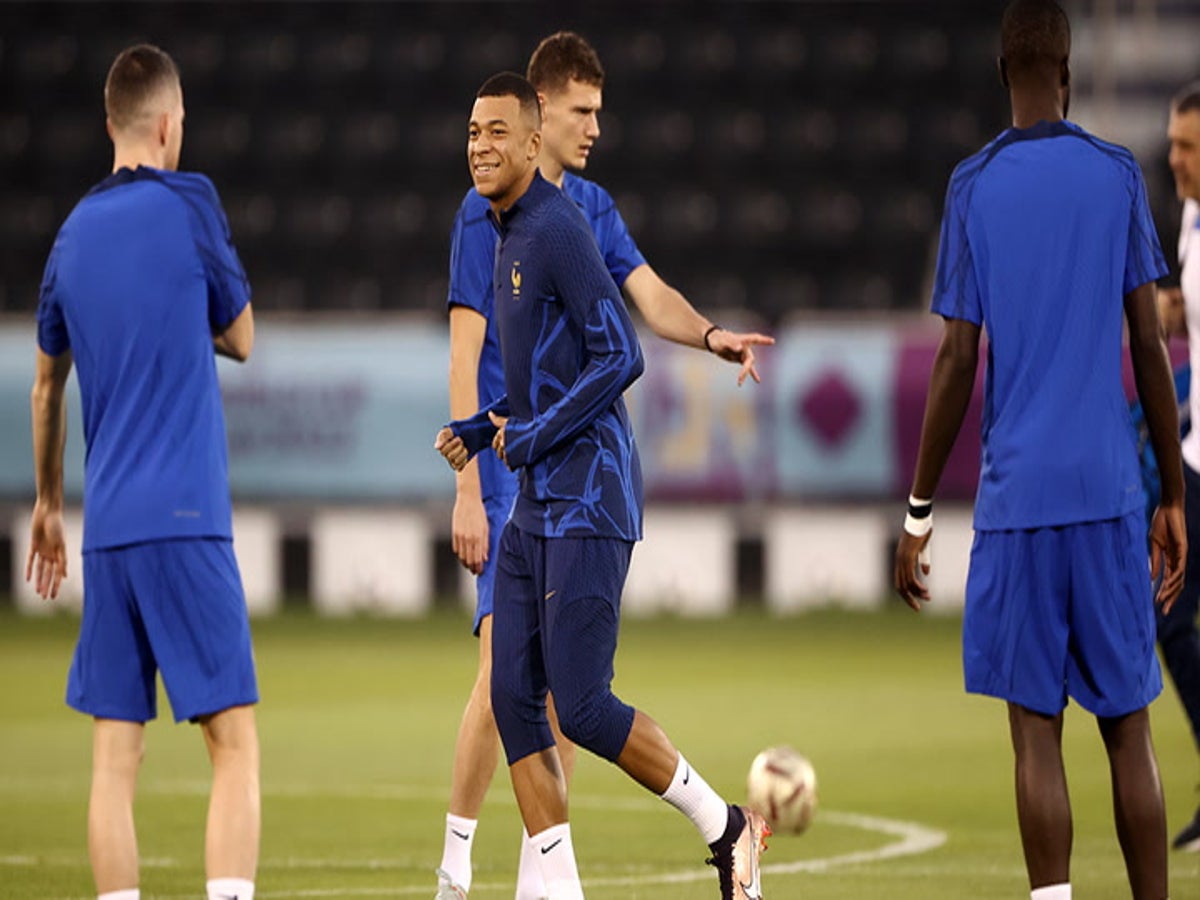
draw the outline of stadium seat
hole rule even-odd
[[[487,74],[521,67],[548,24],[536,3],[509,7],[499,22],[466,26],[456,4],[301,4],[282,16],[270,5],[219,2],[200,5],[135,4],[118,24],[96,4],[1,6],[0,168],[19,198],[48,198],[55,226],[85,190],[103,176],[110,154],[96,95],[113,57],[135,34],[148,36],[175,54],[183,76],[189,116],[182,165],[209,173],[227,203],[234,239],[264,308],[313,309],[350,297],[363,307],[441,309],[450,223],[466,186],[465,123],[470,97]],[[935,26],[889,3],[860,5],[850,14],[811,4],[774,4],[769,15],[751,15],[743,5],[702,6],[685,16],[672,4],[644,4],[633,24],[584,7],[570,24],[595,43],[608,72],[600,143],[587,172],[610,189],[644,254],[671,282],[730,297],[733,283],[768,319],[802,306],[825,308],[849,298],[914,309],[948,176],[955,162],[1004,126],[1003,93],[994,86],[994,18],[966,4],[947,8]],[[3,309],[29,309],[48,244],[40,216],[28,234],[15,234],[11,195],[0,206],[0,228],[27,251],[6,251]],[[697,258],[720,257],[727,281],[720,291],[690,273]],[[872,252],[861,284],[846,282],[849,248]],[[896,242],[891,252],[875,250],[885,237]],[[890,290],[869,289],[880,277]]]

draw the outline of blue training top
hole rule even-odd
[[[497,232],[489,217],[489,203],[472,188],[466,194],[457,213],[452,230],[448,306],[463,306],[474,310],[488,320],[478,368],[477,385],[479,405],[484,408],[504,394],[504,378],[498,332],[493,315],[494,296],[493,277]],[[591,227],[609,272],[620,288],[629,274],[645,262],[608,192],[593,182],[566,172],[562,189],[580,208]],[[511,495],[517,491],[517,477],[494,454],[486,453],[477,458],[483,497]]]
[[[251,293],[216,192],[206,176],[140,167],[135,172],[124,167],[98,184],[79,202],[60,229],[46,265],[38,311],[38,344],[51,357],[71,350],[81,392],[85,444],[84,551],[155,540],[188,537],[232,538],[225,427],[212,336],[225,330],[246,307]]]
[[[1147,201],[1143,177],[1130,151],[1097,139],[1072,123],[1064,121],[1008,130],[955,169],[946,198],[932,311],[985,326],[989,338],[982,431],[982,469],[974,516],[976,530],[1025,529],[1114,518],[1144,506],[1137,445],[1121,381],[1123,297],[1167,273]]]
[[[486,413],[509,416],[506,447],[509,464],[520,471],[520,489],[512,517],[519,529],[546,537],[607,537],[633,541],[642,537],[642,484],[639,460],[622,393],[642,373],[643,361],[637,336],[617,286],[606,267],[587,222],[572,200],[538,174],[525,194],[499,218],[500,241],[496,255],[494,313],[502,346],[506,393],[471,418],[450,424],[473,455],[488,448],[495,433]]]

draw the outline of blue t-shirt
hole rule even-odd
[[[452,229],[448,305],[468,307],[488,320],[478,368],[477,387],[480,408],[486,407],[504,394],[504,380],[498,333],[492,313],[494,301],[492,279],[498,233],[488,217],[489,203],[472,188],[467,193],[460,206]],[[612,198],[601,186],[566,172],[562,189],[580,208],[591,227],[609,272],[620,288],[632,271],[645,263]],[[494,454],[482,454],[478,462],[483,498],[514,494],[517,489],[516,475],[507,469]]]
[[[1026,529],[1115,518],[1143,507],[1136,438],[1121,381],[1123,297],[1167,273],[1148,205],[1142,175],[1130,151],[1100,140],[1066,121],[1008,130],[954,170],[946,199],[932,309],[945,317],[969,321],[987,328],[988,350],[982,430],[982,467],[974,517],[976,530]]]
[[[60,229],[46,266],[38,311],[38,344],[51,357],[71,350],[81,393],[85,444],[84,551],[163,539],[232,536],[225,427],[212,336],[226,329],[245,308],[251,295],[217,193],[205,176],[140,167],[135,171],[123,168],[95,186],[77,205]]]
[[[642,373],[643,361],[637,336],[616,284],[606,266],[588,224],[573,200],[538,175],[524,195],[501,217],[494,281],[494,315],[503,349],[505,394],[475,416],[451,425],[473,454],[489,449],[495,431],[486,412],[508,416],[506,451],[510,466],[519,471],[520,487],[511,519],[524,531],[546,537],[606,537],[634,541],[642,536],[642,482],[638,456],[622,393]]]

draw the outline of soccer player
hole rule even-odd
[[[1181,273],[1181,287],[1159,291],[1158,297],[1164,330],[1169,335],[1181,335],[1188,339],[1191,371],[1200,371],[1200,181],[1200,81],[1186,86],[1173,100],[1168,124],[1169,162],[1175,178],[1177,195],[1184,204],[1178,250]],[[1199,423],[1200,390],[1188,391],[1193,428],[1183,440],[1182,451],[1188,499],[1185,504],[1189,546],[1187,573],[1179,601],[1170,610],[1159,615],[1157,632],[1163,658],[1189,720],[1198,749],[1200,745],[1200,639],[1195,622],[1200,601],[1200,433],[1195,426]],[[1200,808],[1193,818],[1175,837],[1172,843],[1173,848],[1200,851]]]
[[[254,332],[248,285],[214,186],[202,175],[177,172],[183,133],[184,106],[179,76],[172,58],[156,47],[138,44],[118,54],[104,84],[107,129],[114,146],[113,173],[89,190],[60,228],[45,269],[38,310],[36,371],[32,399],[37,494],[26,574],[43,598],[54,598],[67,572],[63,530],[64,389],[73,363],[77,368],[86,445],[83,548],[85,597],[80,634],[68,680],[67,703],[94,719],[92,783],[88,818],[89,856],[100,900],[138,900],[139,871],[133,802],[146,722],[156,717],[156,671],[161,671],[174,716],[200,725],[213,768],[205,847],[208,900],[252,900],[260,834],[259,753],[253,704],[258,696],[246,606],[232,544],[225,429],[213,352],[244,361],[252,351]]]
[[[1128,324],[1130,353],[1162,478],[1162,498],[1150,526],[1152,572],[1163,578],[1156,599],[1168,610],[1182,587],[1187,542],[1177,418],[1171,371],[1158,323],[1154,281],[1166,272],[1139,169],[1132,155],[1068,122],[1070,30],[1066,15],[1052,0],[1014,0],[1002,16],[1000,74],[1011,100],[1013,126],[955,169],[946,198],[932,309],[944,318],[944,334],[934,363],[909,509],[895,557],[895,588],[914,610],[928,600],[926,550],[932,527],[932,498],[968,405],[975,377],[981,328],[988,333],[982,464],[962,633],[966,690],[1006,700],[1015,759],[1018,821],[1033,900],[1068,900],[1072,823],[1061,749],[1062,715],[1069,695],[1095,716],[1110,760],[1116,825],[1135,899],[1167,898],[1166,825],[1147,707],[1162,688],[1154,645],[1154,596],[1147,565],[1147,535],[1136,443],[1121,383],[1122,315]]]
[[[494,306],[507,391],[482,411],[439,430],[434,445],[457,471],[489,444],[504,463],[520,473],[520,489],[497,554],[493,632],[492,702],[523,821],[538,856],[549,900],[582,898],[567,815],[566,784],[546,714],[545,695],[553,691],[561,730],[568,739],[611,761],[687,815],[711,847],[723,898],[761,898],[758,858],[767,829],[760,815],[724,802],[689,765],[651,718],[621,702],[611,691],[621,593],[633,545],[641,533],[641,481],[636,449],[621,394],[641,373],[643,362],[635,330],[585,219],[572,199],[538,174],[537,161],[541,143],[539,99],[531,84],[516,74],[502,72],[479,90],[469,124],[468,159],[475,188],[488,201],[500,238],[496,253]]]
[[[539,93],[544,119],[538,164],[543,177],[564,190],[588,219],[611,277],[623,287],[658,336],[716,354],[739,365],[738,384],[750,377],[758,381],[754,346],[774,343],[771,337],[725,331],[698,313],[681,293],[660,279],[639,251],[610,195],[602,187],[573,173],[585,169],[591,149],[598,137],[604,72],[595,50],[578,33],[560,32],[543,39],[529,60],[528,77]],[[500,742],[489,702],[494,565],[500,535],[517,491],[516,477],[492,454],[485,454],[458,473],[452,524],[453,547],[462,564],[477,576],[477,604],[473,630],[480,640],[477,675],[458,731],[439,879],[439,898],[450,900],[467,895],[472,881],[471,850],[481,807],[494,772]],[[488,220],[488,202],[472,188],[463,200],[453,227],[448,299],[451,337],[450,394],[452,418],[467,418],[505,393],[498,338],[492,315],[496,232]],[[536,900],[544,895],[527,835],[523,836],[516,900]],[[573,764],[573,748],[560,744],[568,780]]]

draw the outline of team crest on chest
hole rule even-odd
[[[520,299],[521,278],[520,265],[520,260],[514,260],[511,271],[510,276],[512,287],[512,296],[514,301]]]

